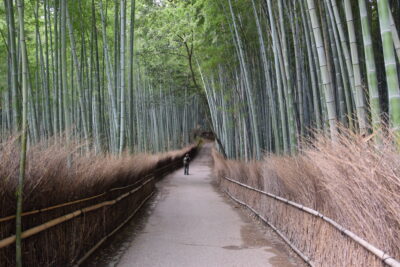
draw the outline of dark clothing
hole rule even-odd
[[[183,160],[184,170],[184,175],[189,175],[189,163],[191,159],[189,156],[185,156]]]
[[[189,165],[184,165],[184,175],[189,175]]]

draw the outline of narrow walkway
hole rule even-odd
[[[287,249],[282,245],[277,244],[269,239],[256,223],[243,214],[238,207],[228,201],[225,196],[218,192],[213,184],[213,180],[211,176],[211,144],[206,144],[191,165],[189,177],[184,175],[182,170],[177,171],[165,178],[159,185],[159,197],[153,211],[150,215],[145,226],[137,234],[119,261],[118,266],[147,266],[151,267],[160,266],[209,266],[298,266],[293,259],[289,260]]]

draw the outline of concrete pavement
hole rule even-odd
[[[190,176],[183,175],[183,169],[174,172],[157,185],[159,192],[155,205],[144,226],[134,237],[116,265],[121,267],[134,266],[158,266],[162,267],[175,266],[269,266],[289,267],[298,265],[288,250],[270,231],[266,230],[244,214],[240,207],[234,204],[215,188],[211,172],[211,144],[206,144],[190,166]]]

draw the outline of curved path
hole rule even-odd
[[[144,226],[136,235],[128,246],[116,266],[164,266],[254,266],[298,266],[284,245],[269,232],[265,233],[262,227],[245,215],[239,207],[227,200],[225,196],[218,192],[213,184],[213,180],[211,176],[211,144],[206,144],[191,165],[189,176],[183,175],[183,170],[179,170],[166,177],[163,181],[158,184],[159,193],[157,201]]]

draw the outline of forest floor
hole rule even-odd
[[[277,236],[274,232],[255,219],[239,206],[231,201],[217,189],[212,173],[211,143],[204,145],[196,158],[190,166],[190,176],[185,176],[182,169],[176,171],[163,179],[157,186],[157,193],[144,210],[119,233],[88,262],[87,266],[215,266],[278,266],[282,267],[303,266],[303,264]]]

